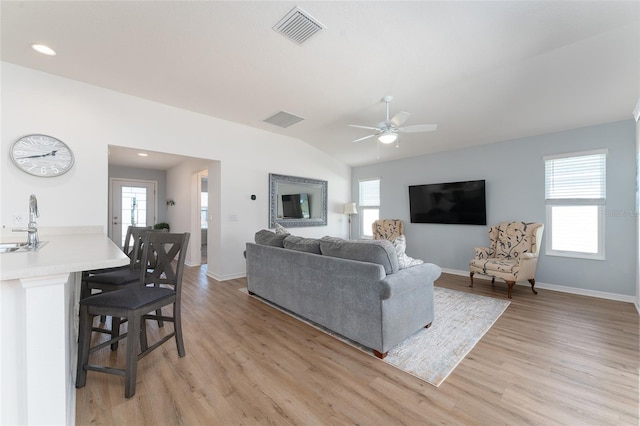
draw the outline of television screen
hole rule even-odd
[[[310,211],[309,196],[305,193],[300,194],[292,194],[282,195],[283,218],[303,218],[307,219],[310,218]]]
[[[481,180],[471,181],[409,186],[410,218],[412,223],[432,223],[453,224],[486,225],[486,214],[485,181]]]

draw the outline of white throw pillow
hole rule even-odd
[[[275,233],[278,234],[283,234],[288,235],[290,234],[288,230],[280,224],[276,223],[275,226]]]
[[[404,235],[401,235],[392,242],[395,248],[397,253],[399,266],[401,270],[402,269],[418,265],[424,263],[423,260],[413,258],[405,254],[406,246],[406,239]]]

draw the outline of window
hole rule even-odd
[[[584,152],[544,157],[545,165],[545,189],[547,224],[546,254],[551,255],[604,260],[604,215],[606,199],[606,150]]]
[[[372,226],[374,221],[379,219],[380,195],[380,179],[375,179],[359,180],[359,187],[360,227],[360,236],[366,238],[373,238]]]
[[[208,213],[208,193],[206,192],[201,192],[201,203],[200,212],[201,218],[200,216],[201,229],[207,229],[208,227],[208,219],[207,221]]]

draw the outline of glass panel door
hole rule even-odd
[[[156,188],[156,183],[148,181],[132,181],[113,179],[111,183],[111,215],[110,237],[118,246],[123,247],[128,226],[149,226],[155,224],[156,198],[155,200]]]

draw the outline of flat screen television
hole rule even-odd
[[[283,218],[291,218],[306,219],[310,218],[310,209],[309,196],[305,192],[300,194],[292,194],[282,195]]]
[[[486,213],[485,180],[470,181],[409,186],[410,215],[411,223],[430,223],[453,224],[486,225]]]

